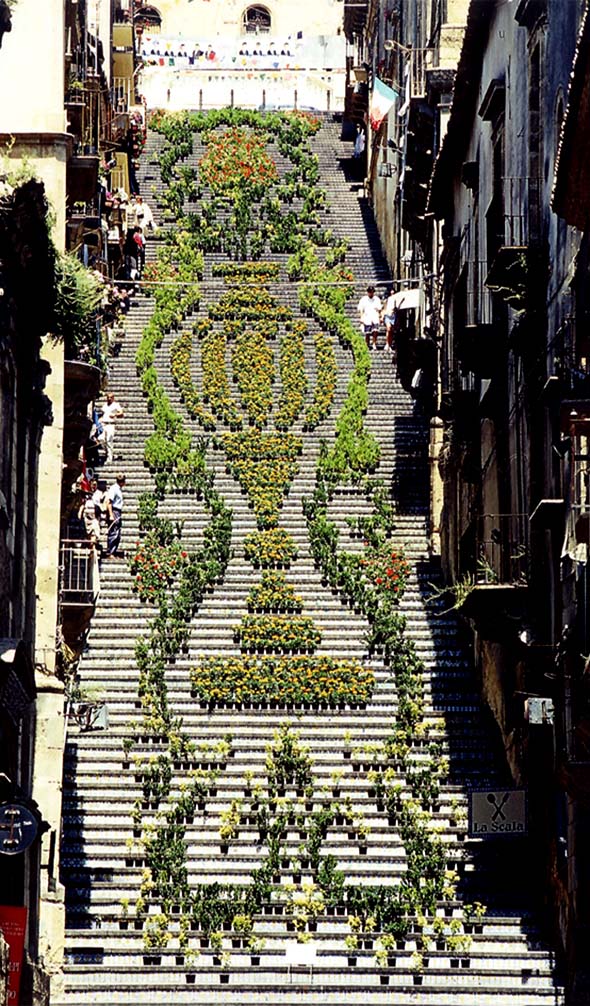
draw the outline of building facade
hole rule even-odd
[[[82,446],[90,428],[89,409],[100,388],[100,373],[94,365],[64,358],[71,341],[60,312],[58,291],[61,257],[65,251],[108,274],[100,178],[112,162],[127,181],[133,148],[126,144],[131,102],[134,98],[134,68],[112,59],[114,22],[121,14],[121,3],[19,0],[13,4],[0,3],[0,92],[11,97],[0,107],[0,409],[2,432],[0,455],[0,809],[3,842],[0,857],[0,932],[22,931],[24,951],[21,955],[12,934],[0,957],[0,981],[5,1001],[44,1006],[61,987],[65,918],[59,863],[64,730],[64,678],[61,639],[79,618],[64,602],[62,535],[73,482],[83,469]],[[126,41],[134,52],[131,26]],[[92,260],[84,251],[97,248]],[[22,815],[18,828],[10,823]]]
[[[428,370],[428,399],[421,403],[431,417],[432,546],[440,555],[452,603],[470,625],[481,691],[496,721],[514,783],[527,789],[531,830],[536,838],[536,861],[531,863],[567,970],[571,1003],[587,1002],[588,867],[587,844],[590,780],[587,740],[588,506],[588,349],[586,339],[588,272],[588,47],[590,43],[587,3],[538,0],[399,3],[384,8],[372,3],[345,11],[345,30],[353,52],[348,69],[347,112],[354,121],[368,122],[376,76],[399,95],[379,130],[368,129],[366,187],[376,211],[395,286],[419,290],[411,321],[410,354],[398,360],[398,376],[409,389],[418,370]]]

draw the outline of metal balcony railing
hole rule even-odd
[[[490,269],[486,259],[468,261],[467,265],[467,290],[466,321],[467,325],[490,325],[493,319],[492,310],[492,300],[491,293],[484,283]]]
[[[84,540],[65,539],[61,541],[60,558],[60,595],[61,603],[66,605],[77,606],[93,605],[98,595],[100,583],[97,550]]]
[[[582,515],[586,515],[590,513],[590,454],[584,453],[574,453],[572,456],[572,487],[571,508],[572,514],[575,520]]]
[[[476,539],[476,563],[475,580],[477,584],[501,584],[524,585],[529,581],[529,514],[509,513],[507,514],[484,514],[477,518]]]
[[[552,343],[552,348],[555,371],[568,398],[590,398],[590,357],[585,355],[585,351],[579,351],[576,344],[578,337],[576,319],[573,315],[564,320]]]
[[[526,247],[538,240],[541,234],[541,220],[540,179],[536,177],[505,177],[503,181],[504,195],[504,242],[507,247]]]
[[[417,48],[411,50],[410,57],[410,95],[411,99],[425,97],[426,91],[427,70],[433,65],[434,48]]]
[[[128,110],[130,106],[134,104],[134,94],[135,84],[133,78],[129,77],[114,77],[112,82],[111,91],[111,103],[114,110],[119,112]]]

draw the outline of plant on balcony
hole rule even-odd
[[[104,287],[102,280],[92,271],[87,269],[73,253],[56,253],[55,273],[54,336],[63,340],[66,359],[81,359],[91,363],[97,363],[97,341],[96,316],[103,297]]]

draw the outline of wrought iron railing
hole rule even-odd
[[[529,577],[529,514],[509,513],[507,514],[483,514],[477,518],[476,541],[476,562],[475,581],[479,584],[503,584],[526,585]]]
[[[61,541],[60,560],[60,595],[61,603],[66,605],[79,606],[94,604],[98,595],[100,582],[97,550],[87,540],[65,539]]]
[[[126,111],[134,102],[135,86],[134,79],[130,77],[114,77],[112,82],[111,91],[111,98],[112,108],[116,111]]]
[[[504,200],[504,242],[507,247],[526,247],[540,238],[541,232],[541,214],[540,179],[534,176],[526,177],[516,177],[508,176],[503,178]]]

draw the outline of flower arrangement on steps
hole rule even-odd
[[[190,224],[204,251],[223,251],[236,258],[259,258],[266,247],[275,252],[294,252],[308,231],[317,244],[334,246],[337,260],[342,256],[342,243],[335,238],[330,228],[322,226],[322,214],[328,213],[326,193],[316,185],[319,175],[317,158],[307,149],[307,140],[321,127],[317,119],[302,120],[298,115],[272,115],[229,109],[219,111],[214,118],[197,113],[184,113],[180,116],[158,112],[152,116],[151,126],[166,137],[168,145],[157,157],[168,191],[164,203],[170,220],[172,208],[179,216],[185,200],[193,203],[204,187],[210,195],[209,201],[203,198],[190,216]],[[207,150],[200,162],[198,181],[192,170],[179,163],[191,153],[193,135],[201,131]],[[293,169],[280,182],[276,165],[266,148],[275,140],[281,153],[292,161]],[[299,212],[283,209],[296,198],[302,202]],[[219,223],[220,212],[225,215],[227,227]]]
[[[339,708],[362,708],[369,701],[374,685],[374,673],[356,661],[344,661],[325,656],[296,656],[278,655],[257,657],[244,655],[239,657],[212,657],[201,660],[191,671],[192,695],[207,707],[296,708],[300,709]]]
[[[282,528],[272,527],[266,530],[256,531],[247,536],[244,543],[244,558],[256,568],[287,568],[297,559],[298,551],[292,536]]]
[[[150,803],[165,804],[163,815],[144,832],[146,870],[136,910],[160,908],[161,920],[146,924],[146,946],[166,946],[172,937],[172,906],[181,906],[179,925],[213,936],[240,914],[254,918],[272,904],[287,908],[310,901],[315,908],[343,906],[362,921],[363,931],[403,934],[423,919],[434,919],[440,897],[453,897],[455,879],[446,869],[447,855],[428,813],[434,789],[444,779],[445,761],[431,746],[423,768],[415,771],[409,755],[410,739],[422,724],[422,667],[404,634],[404,622],[396,608],[408,575],[403,556],[392,555],[390,520],[376,486],[367,476],[379,461],[378,445],[364,428],[370,360],[363,340],[346,319],[345,304],[350,292],[350,274],[340,265],[342,253],[314,217],[323,200],[310,197],[317,177],[317,161],[303,150],[302,141],[311,129],[306,120],[264,117],[264,127],[296,164],[298,177],[286,182],[277,206],[270,194],[264,206],[264,241],[276,247],[296,243],[299,258],[293,267],[307,282],[300,288],[301,307],[319,323],[315,359],[328,361],[316,381],[311,420],[320,421],[335,381],[332,338],[353,350],[354,367],[338,422],[336,442],[321,448],[316,490],[306,512],[314,556],[326,579],[374,622],[374,649],[384,651],[397,685],[398,715],[390,737],[383,747],[383,779],[371,777],[372,788],[388,798],[382,805],[405,847],[406,871],[396,887],[346,885],[334,857],[323,851],[346,808],[316,788],[311,757],[287,723],[274,739],[258,786],[232,805],[230,841],[239,841],[246,819],[256,821],[263,850],[249,885],[189,885],[185,821],[194,810],[191,792],[171,793],[171,766],[192,756],[181,725],[168,707],[165,670],[187,635],[173,633],[177,575],[171,576],[172,602],[162,585],[159,614],[147,639],[138,641],[136,652],[145,725],[167,746],[145,769]],[[278,655],[259,657],[212,658],[199,664],[190,675],[194,695],[207,704],[301,709],[363,706],[370,698],[375,676],[360,665],[321,657]],[[138,351],[137,364],[162,448],[150,460],[165,459],[156,469],[158,495],[163,495],[184,474],[180,446],[186,444],[186,429],[160,386],[153,359],[166,331],[182,323],[184,291],[175,285],[175,300],[155,289],[156,311]],[[185,472],[189,485],[197,488],[212,516],[205,547],[211,566],[186,562],[200,571],[181,602],[185,626],[205,585],[221,575],[230,552],[231,514],[215,491],[200,450]],[[354,482],[374,503],[375,519],[368,532],[364,565],[339,549],[338,536],[326,509],[338,486]],[[237,339],[246,319],[266,305],[265,323],[278,335],[278,323],[292,324],[291,314],[264,294],[249,296],[268,281],[272,271],[265,266],[250,290],[243,289],[244,272],[234,265],[225,275],[242,287],[220,305],[225,340]],[[268,571],[296,559],[294,540],[274,522],[247,538],[243,555],[254,565]],[[193,129],[204,127],[205,119],[183,115],[160,118],[159,125],[171,139],[171,156],[164,162],[173,177],[179,158],[190,151]],[[301,241],[303,231],[290,214],[280,223],[280,203],[296,196],[306,200],[305,214],[316,244],[329,241],[326,265],[321,267],[313,247]],[[296,400],[301,382],[301,359],[295,340],[281,374]],[[223,111],[207,119],[212,129],[219,124],[260,128],[254,113]],[[282,877],[286,869],[299,875],[304,867],[312,872],[312,893],[301,891],[301,880],[285,893]],[[233,212],[239,215],[241,249],[247,223],[241,182],[237,186]],[[206,229],[196,217],[186,229],[194,250],[202,246]],[[357,813],[348,823],[356,846],[366,837],[367,827]],[[171,250],[159,274],[176,282],[178,275]],[[301,841],[295,858],[286,828],[296,824]],[[213,209],[201,210],[201,221],[214,230]],[[199,330],[206,340],[215,319],[211,314]],[[343,771],[359,776],[342,751]],[[185,341],[182,381],[189,392]],[[242,434],[234,430],[228,435],[239,451]],[[298,931],[308,937],[312,911]],[[288,430],[280,428],[278,442],[284,450]],[[263,458],[267,466],[285,455]],[[295,421],[294,406],[284,425]]]
[[[284,573],[270,570],[265,570],[262,575],[261,582],[252,588],[248,597],[247,605],[250,611],[266,611],[288,613],[300,613],[303,606],[302,598],[296,594],[293,586],[287,583]]]
[[[246,328],[238,334],[233,350],[232,359],[233,372],[250,424],[257,427],[263,427],[267,421],[273,404],[274,358],[272,347],[256,331]]]
[[[234,641],[239,644],[242,651],[303,653],[314,651],[321,641],[321,631],[315,627],[313,619],[299,615],[269,614],[245,615],[239,624],[234,627],[233,632]]]

